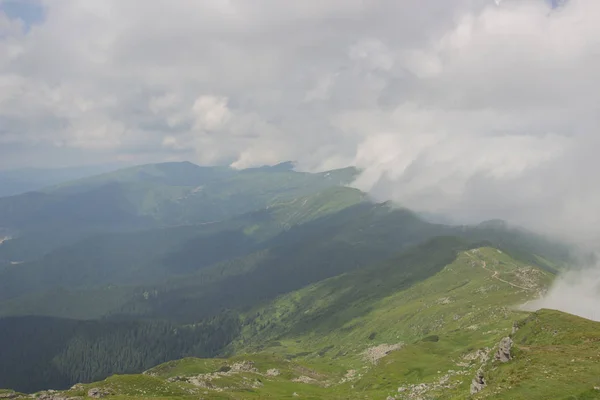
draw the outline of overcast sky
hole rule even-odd
[[[0,169],[27,166],[59,166],[120,161],[128,163],[187,160],[202,164],[228,164],[240,168],[295,159],[301,169],[318,170],[354,165],[366,170],[356,185],[381,199],[394,199],[409,207],[474,219],[501,217],[541,229],[586,231],[600,225],[599,135],[600,97],[600,0],[317,0],[295,1],[267,0],[44,0],[0,0]]]

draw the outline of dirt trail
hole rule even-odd
[[[498,280],[502,282],[510,285],[516,288],[528,291],[530,291],[534,289],[524,287],[510,282],[503,279],[498,276],[500,272],[492,270],[488,268],[485,260],[481,260],[466,252],[468,256],[476,261],[480,261],[482,264],[482,268],[492,273],[492,278]]]

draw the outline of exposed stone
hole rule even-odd
[[[59,394],[56,394],[53,390],[52,392],[48,391],[41,393],[40,395],[35,398],[38,400],[78,400],[83,399],[80,397],[67,397],[63,395]]]
[[[277,369],[270,369],[266,371],[266,375],[269,376],[278,376],[280,375],[280,371]]]
[[[463,355],[463,360],[468,361],[478,361],[482,363],[484,363],[488,360],[489,356],[489,351],[491,350],[487,348],[485,349],[479,349],[467,354]]]
[[[186,381],[189,380],[185,377],[181,376],[175,376],[167,379],[168,382],[177,382]]]
[[[311,384],[316,384],[320,382],[315,379],[307,376],[300,376],[300,377],[292,379],[292,382],[297,382]]]
[[[500,342],[498,346],[498,349],[495,355],[495,359],[501,362],[507,362],[511,360],[511,356],[510,352],[512,347],[513,342],[511,338],[509,337],[504,337]]]
[[[398,343],[392,345],[386,344],[382,344],[377,346],[371,347],[364,351],[362,354],[365,360],[369,361],[374,364],[375,364],[382,358],[386,356],[391,352],[400,349],[405,343]]]
[[[254,362],[250,361],[243,361],[241,362],[237,362],[232,365],[231,366],[231,371],[236,372],[254,372],[254,373],[258,372],[257,368],[254,366]]]
[[[475,377],[472,381],[472,383],[470,387],[470,392],[471,394],[475,394],[481,391],[485,386],[486,385],[483,372],[480,368]]]
[[[357,379],[360,377],[360,373],[359,375],[356,370],[348,370],[347,372],[341,380],[340,383],[343,383],[352,381]]]
[[[519,327],[518,321],[517,323],[516,320],[513,324],[512,329],[512,333],[513,335],[518,331]]]
[[[97,398],[102,398],[110,395],[114,393],[109,389],[105,388],[92,388],[88,390],[88,397]]]

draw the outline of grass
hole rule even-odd
[[[493,394],[488,398],[511,399],[600,399],[600,341],[600,323],[552,310],[540,310],[520,322],[520,328],[513,337],[514,342],[513,361],[501,365],[489,364],[488,379],[490,386],[494,386]]]
[[[112,376],[104,381],[83,386],[85,392],[92,387],[106,387],[115,392],[114,399],[287,399],[384,399],[392,396],[397,399],[469,399],[469,386],[477,370],[483,368],[488,386],[473,399],[600,399],[600,324],[557,311],[545,310],[529,313],[518,310],[518,305],[537,296],[554,278],[549,272],[524,264],[493,248],[482,248],[461,252],[455,260],[427,279],[382,297],[361,298],[367,305],[337,327],[318,317],[340,294],[357,292],[353,286],[343,288],[341,282],[353,284],[353,280],[336,280],[336,291],[325,281],[280,297],[268,306],[251,312],[259,314],[258,322],[273,325],[264,329],[264,335],[246,331],[233,350],[239,355],[225,359],[205,359],[187,358],[162,364],[141,375]],[[513,359],[505,365],[492,359],[499,339],[511,334],[515,321],[519,329],[514,334]],[[380,345],[402,343],[401,348],[381,357],[375,364],[364,359],[364,352]],[[315,315],[310,329],[296,329],[290,316],[298,317],[297,308],[301,306],[305,316]],[[227,371],[236,364],[249,361],[256,370],[215,374],[219,371]],[[173,378],[182,376],[209,382],[207,388]],[[280,373],[275,376],[266,372],[274,369]],[[348,303],[349,309],[359,304]]]

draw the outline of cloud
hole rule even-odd
[[[356,185],[382,200],[392,199],[414,209],[450,214],[462,222],[499,217],[542,230],[562,233],[581,239],[599,238],[600,217],[594,212],[600,193],[594,179],[598,167],[598,106],[600,55],[599,3],[594,0],[571,0],[554,9],[546,0],[506,0],[497,5],[491,0],[422,1],[362,0],[323,0],[316,2],[213,0],[198,2],[146,1],[142,13],[138,4],[116,0],[43,0],[44,18],[32,25],[0,12],[0,167],[105,161],[117,158],[138,162],[185,159],[204,164],[228,164],[240,168],[294,159],[302,169],[313,170],[355,165],[365,170]]]
[[[592,268],[586,268],[585,270],[571,271],[562,275],[557,278],[548,292],[543,298],[526,303],[521,308],[527,311],[535,311],[541,308],[556,309],[583,317],[591,320],[600,321],[600,265]]]
[[[474,222],[490,218],[501,218],[596,248],[600,242],[600,191],[596,171],[600,170],[599,137],[600,3],[596,0],[450,0],[329,0],[285,2],[278,0],[209,0],[198,2],[147,1],[143,3],[118,0],[40,0],[34,24],[30,19],[32,10],[20,12],[13,1],[0,0],[0,168],[104,162],[117,159],[133,163],[186,159],[202,164],[226,164],[241,168],[295,159],[300,169],[319,170],[355,165],[364,171],[354,184],[379,200],[394,200],[413,209],[450,215],[458,221]],[[549,299],[565,297],[561,280]],[[595,304],[593,294],[580,303]]]

